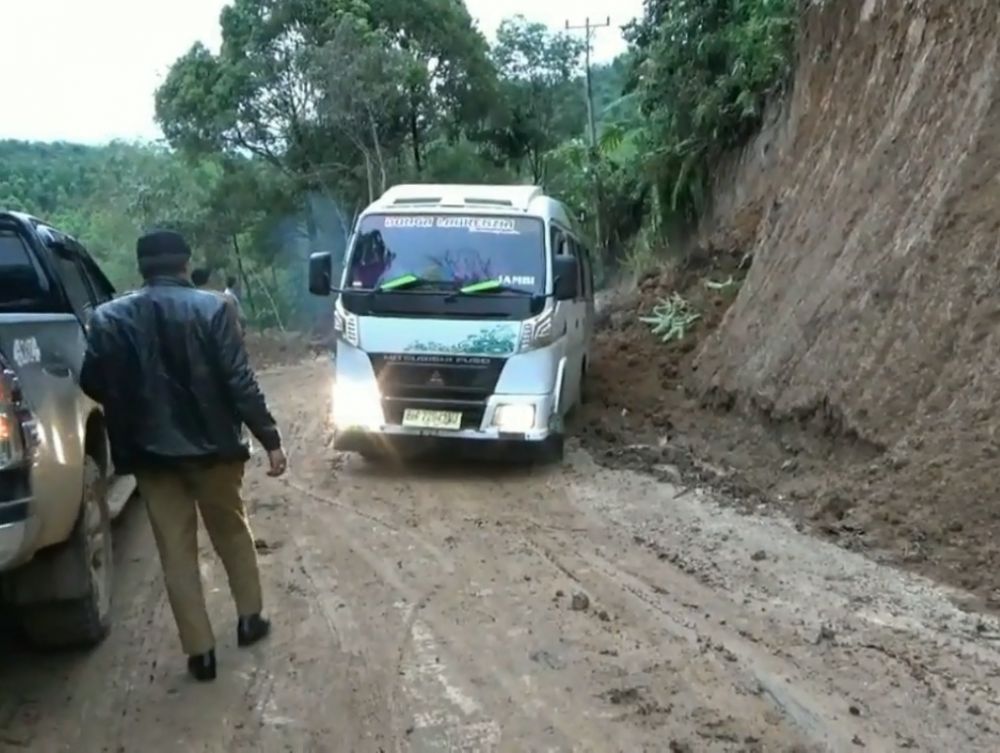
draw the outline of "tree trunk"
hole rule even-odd
[[[313,209],[313,204],[312,197],[308,192],[305,196],[306,221],[309,240],[309,255],[318,251],[318,230]]]
[[[530,157],[531,167],[533,182],[536,185],[540,185],[543,178],[543,169],[544,159],[543,152],[539,149],[532,149]]]
[[[368,197],[369,204],[373,203],[375,199],[374,190],[374,185],[373,168],[371,158],[369,154],[366,150],[362,150],[365,165]]]
[[[385,162],[377,129],[377,124],[373,113],[369,110],[368,115],[372,139],[380,177],[380,188],[379,195],[384,194],[387,188],[387,174]]]
[[[255,300],[247,273],[244,267],[242,256],[237,234],[234,232],[231,236],[234,253],[236,258],[238,274],[240,278],[243,288],[246,292],[247,301],[252,314],[256,319],[257,315],[257,309]]]
[[[281,318],[280,313],[275,300],[270,290],[266,281],[260,275],[256,275],[256,281],[267,299],[272,311],[276,323],[279,330],[283,332],[286,331]]]
[[[422,173],[421,147],[417,107],[411,92],[411,100],[409,117],[410,121],[410,133],[411,137],[415,169],[418,176]]]

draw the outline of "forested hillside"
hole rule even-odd
[[[329,0],[237,0],[220,15],[223,43],[217,54],[198,44],[174,64],[156,97],[156,112],[167,142],[162,146],[0,143],[0,205],[32,211],[63,225],[86,241],[120,286],[135,282],[131,250],[136,234],[153,223],[174,225],[193,237],[203,262],[243,275],[259,324],[302,323],[301,266],[309,251],[339,245],[356,212],[387,186],[402,181],[538,182],[571,204],[609,264],[643,265],[665,246],[666,229],[694,219],[703,205],[708,165],[715,155],[746,138],[759,121],[764,101],[787,77],[794,33],[793,0],[688,3],[647,2],[645,15],[625,30],[631,50],[611,64],[594,68],[592,85],[599,141],[590,149],[580,38],[516,17],[503,23],[491,48],[462,4],[435,0],[364,3]]]

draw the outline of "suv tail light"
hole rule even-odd
[[[33,415],[25,403],[17,374],[3,364],[0,368],[0,470],[18,466],[31,461],[38,443],[37,425]]]

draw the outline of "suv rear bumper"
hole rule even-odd
[[[32,549],[38,530],[38,520],[32,513],[30,500],[0,503],[0,572],[9,570],[27,561],[33,553]]]

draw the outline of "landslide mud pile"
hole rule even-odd
[[[858,545],[885,551],[920,570],[968,588],[1000,607],[1000,47],[1000,17],[995,0],[864,0],[832,0],[804,4],[797,75],[783,111],[719,178],[714,226],[755,218],[742,252],[751,252],[754,260],[738,295],[717,327],[704,326],[695,353],[675,360],[680,372],[659,384],[673,396],[683,384],[687,400],[669,397],[658,422],[647,416],[632,428],[659,427],[662,445],[677,422],[694,429],[694,442],[829,532]],[[638,351],[626,351],[636,364],[656,364],[657,342],[630,325],[604,333],[601,348],[613,350],[638,337]],[[687,415],[693,400],[716,409],[713,414]],[[658,398],[630,390],[633,408]]]

